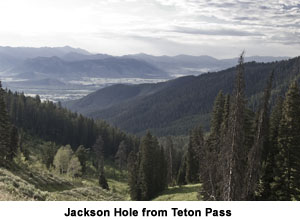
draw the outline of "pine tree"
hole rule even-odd
[[[104,189],[109,189],[109,187],[106,179],[104,173],[104,144],[103,140],[101,136],[98,136],[98,137],[94,145],[93,144],[93,149],[96,155],[97,162],[98,166],[99,178],[99,185]]]
[[[231,95],[227,94],[224,99],[224,105],[222,117],[222,122],[220,130],[221,141],[223,144],[225,140],[225,136],[227,132],[228,126],[229,115],[230,109],[230,96]]]
[[[174,155],[173,142],[171,138],[171,137],[168,136],[166,142],[166,153],[167,171],[167,182],[170,186],[171,185],[174,183],[174,168],[173,161]]]
[[[223,120],[224,110],[225,99],[223,94],[222,91],[220,91],[217,96],[214,103],[211,120],[211,124],[210,135],[211,137],[215,136],[219,136]],[[229,104],[228,102],[227,105]]]
[[[199,162],[203,156],[201,155],[204,147],[204,141],[202,129],[201,127],[196,127],[196,128],[192,130],[190,137],[189,143],[186,156],[186,182],[189,183],[195,183],[199,182],[199,170],[200,172]]]
[[[155,142],[154,137],[149,133],[151,132],[147,132],[146,136],[142,138],[140,148],[140,152],[141,160],[140,158],[139,176],[140,182],[141,196],[141,200],[150,200],[155,194],[155,190],[154,176],[154,172],[157,170],[154,170],[156,156],[155,154],[157,149],[156,148],[157,146]]]
[[[288,90],[284,101],[283,106],[282,118],[280,122],[279,133],[278,142],[279,140],[279,154],[277,158],[277,165],[279,169],[279,175],[276,180],[276,183],[282,185],[282,190],[279,196],[280,200],[300,200],[300,158],[300,116],[300,100],[299,87],[297,82],[295,80],[290,86]]]
[[[58,150],[58,146],[54,144],[56,143],[50,142],[46,142],[41,145],[43,146],[40,146],[41,150],[40,156],[43,163],[45,164],[48,169],[53,165],[54,159],[55,156]],[[22,134],[20,138],[19,144],[21,150],[21,145],[20,141],[22,141]],[[23,151],[22,149],[21,151]]]
[[[237,73],[236,80],[232,97],[232,102],[230,106],[230,111],[229,116],[227,133],[226,133],[224,149],[222,150],[224,159],[223,160],[224,171],[222,179],[224,189],[222,191],[221,200],[241,200],[243,191],[244,184],[245,170],[245,166],[247,153],[247,149],[244,145],[245,135],[245,130],[244,126],[245,118],[246,104],[244,92],[245,83],[244,82],[244,66],[243,62],[244,58],[244,53],[242,53],[240,57],[239,62],[237,69]]]
[[[127,167],[128,171],[128,181],[130,196],[132,200],[141,200],[141,194],[140,190],[138,170],[139,170],[139,160],[135,152],[131,151],[128,157]]]
[[[82,173],[85,174],[86,170],[86,163],[88,159],[89,150],[87,149],[82,145],[80,145],[77,149],[75,153],[75,154],[78,158],[82,168]]]
[[[182,186],[180,185],[185,185],[187,184],[186,180],[185,176],[186,178],[186,155],[185,153],[182,157],[182,158],[179,169],[177,176],[176,183],[177,181],[177,185]]]
[[[119,169],[122,171],[126,166],[127,159],[127,155],[126,150],[127,152],[127,147],[125,141],[122,141],[119,146],[118,149],[118,150],[115,156],[115,159]]]
[[[221,131],[223,120],[225,99],[221,90],[215,100],[211,118],[211,128],[209,136],[205,144],[204,150],[202,154],[204,158],[200,158],[200,170],[201,168],[200,176],[202,185],[202,189],[201,193],[206,200],[218,200],[220,196],[221,190],[219,187],[221,175],[219,167],[219,163],[221,140]]]
[[[276,158],[278,158],[279,150],[278,143],[279,127],[282,116],[283,98],[279,96],[276,101],[276,103],[273,109],[270,117],[269,140],[269,147],[267,151],[266,161],[265,159],[263,174],[261,179],[262,191],[260,195],[260,200],[269,200],[273,201],[279,199],[277,194],[280,194],[280,190],[283,184],[283,183],[276,184],[275,179],[279,172],[278,173],[279,168],[276,163]]]
[[[2,166],[6,165],[6,162],[9,158],[9,149],[10,139],[10,135],[9,130],[10,132],[10,126],[9,119],[7,111],[6,106],[4,99],[4,89],[3,91],[1,84],[1,80],[0,82],[0,166]]]
[[[272,84],[274,73],[272,72],[264,92],[263,100],[262,105],[258,111],[256,131],[254,142],[252,147],[250,150],[248,157],[246,183],[244,199],[249,199],[253,200],[255,197],[255,193],[261,176],[263,157],[263,153],[267,150],[268,146],[268,139],[269,133],[268,135],[269,125],[269,102],[271,94]]]
[[[8,157],[11,162],[15,156],[16,156],[18,148],[19,138],[18,131],[16,127],[15,126],[11,126],[10,135],[9,152]]]
[[[104,172],[104,142],[101,136],[98,136],[98,137],[94,145],[93,146],[93,150],[95,153],[97,165],[97,168],[100,173]]]
[[[156,180],[153,180],[158,183],[158,185],[156,193],[162,192],[167,186],[167,172],[168,174],[167,167],[167,162],[165,158],[165,152],[163,147],[159,146],[158,148],[157,155],[157,161],[158,159],[156,170],[157,175]]]

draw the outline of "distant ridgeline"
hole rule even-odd
[[[101,89],[81,99],[66,103],[68,108],[94,118],[107,120],[122,129],[132,133],[144,134],[148,129],[158,136],[188,134],[190,129],[201,123],[205,131],[209,130],[210,113],[212,109],[213,101],[221,89],[224,93],[231,93],[233,90],[233,83],[235,76],[236,68],[231,68],[226,70],[194,76],[181,77],[170,81],[156,84],[128,85],[117,85]],[[265,83],[270,72],[274,69],[274,80],[272,88],[271,103],[274,104],[274,97],[279,94],[283,95],[287,88],[291,80],[299,78],[300,58],[298,57],[285,61],[266,63],[261,63],[251,62],[245,64],[245,94],[248,100],[247,105],[253,110],[257,109],[259,101],[263,94]]]

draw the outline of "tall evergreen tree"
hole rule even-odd
[[[275,183],[275,179],[279,172],[279,167],[277,167],[276,160],[278,158],[279,150],[278,142],[279,128],[280,123],[282,116],[283,98],[279,96],[276,101],[276,103],[273,109],[270,117],[269,140],[269,146],[267,150],[267,155],[264,164],[263,174],[261,180],[261,187],[260,200],[269,200],[273,201],[279,199],[277,195],[279,195],[282,187],[284,183]]]
[[[15,126],[11,126],[10,133],[9,151],[9,152],[8,156],[10,161],[12,161],[15,156],[16,156],[18,148],[19,138],[18,131],[16,127]]]
[[[115,159],[118,167],[121,171],[126,167],[127,159],[127,147],[125,141],[122,141],[119,146],[118,149],[117,154],[116,152]]]
[[[149,133],[151,132],[147,132],[147,134],[142,138],[139,153],[140,158],[139,162],[138,183],[139,183],[140,197],[141,200],[150,200],[160,192],[166,187],[166,163],[163,148],[160,147],[156,138]]]
[[[166,144],[166,153],[167,171],[167,181],[169,185],[172,185],[174,182],[174,161],[173,161],[175,154],[174,156],[173,142],[171,138],[172,137],[167,137]]]
[[[267,150],[268,146],[268,139],[269,133],[268,135],[269,125],[269,104],[271,93],[273,77],[274,77],[274,72],[272,72],[264,92],[263,101],[261,106],[258,111],[257,121],[256,128],[256,132],[254,142],[252,147],[250,150],[248,157],[246,184],[244,195],[244,199],[253,200],[255,197],[255,192],[257,188],[261,175],[263,158],[263,153]]]
[[[7,111],[6,104],[4,100],[4,90],[2,89],[1,80],[0,82],[0,166],[2,166],[6,165],[6,160],[8,160],[9,155],[10,135],[10,126],[9,119]]]
[[[154,177],[154,173],[156,170],[154,169],[155,165],[156,153],[158,146],[150,132],[147,132],[146,136],[142,138],[141,142],[140,151],[141,161],[140,159],[139,175],[140,183],[141,195],[141,199],[144,200],[150,200],[155,194],[155,188]]]
[[[189,143],[186,156],[186,182],[189,183],[197,183],[199,180],[200,163],[199,162],[204,156],[203,157],[204,139],[202,129],[201,127],[196,127],[196,128],[192,130],[190,137]]]
[[[220,196],[221,191],[219,186],[221,175],[219,167],[220,166],[219,162],[221,141],[221,129],[223,120],[225,99],[221,90],[215,100],[211,118],[211,126],[210,133],[205,144],[205,149],[203,153],[203,158],[200,158],[201,170],[200,174],[202,186],[202,193],[205,199],[210,200],[218,200]]]
[[[244,53],[242,53],[239,59],[239,63],[237,69],[237,73],[236,80],[232,97],[232,102],[230,108],[228,128],[226,135],[224,150],[224,173],[222,178],[223,180],[222,200],[241,200],[242,198],[243,189],[244,185],[245,169],[247,150],[244,145],[245,137],[245,131],[244,124],[245,118],[246,104],[244,92],[245,87],[244,76]]]
[[[130,196],[132,200],[141,200],[141,195],[139,178],[139,174],[138,169],[139,171],[139,159],[138,157],[134,151],[131,151],[129,155],[128,156],[127,166],[128,172],[128,180],[129,190]]]
[[[109,189],[109,187],[106,178],[104,174],[104,144],[103,140],[101,136],[98,136],[98,137],[94,145],[93,144],[93,149],[96,155],[97,164],[98,168],[99,176],[99,185],[104,189]]]
[[[279,157],[278,155],[277,160],[279,171],[279,176],[276,180],[277,184],[282,184],[282,190],[279,196],[280,200],[300,200],[300,116],[300,96],[298,83],[295,80],[290,86],[288,90],[284,101],[283,106],[282,118],[280,122],[279,133],[278,142],[279,140]]]
[[[89,149],[87,149],[82,145],[80,145],[75,152],[75,154],[77,157],[79,161],[82,168],[82,173],[83,175],[86,171],[86,163],[88,159]]]

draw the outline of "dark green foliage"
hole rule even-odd
[[[96,141],[94,145],[93,146],[93,150],[95,154],[96,158],[97,166],[99,174],[99,185],[104,189],[109,189],[109,187],[106,180],[104,173],[104,142],[101,136],[99,136]]]
[[[173,142],[171,138],[172,137],[167,137],[166,144],[166,154],[167,172],[167,182],[170,186],[171,185],[174,183],[174,161],[173,161],[175,158],[173,146]]]
[[[277,159],[279,152],[278,139],[279,131],[279,127],[282,116],[283,98],[279,96],[271,114],[270,118],[269,139],[269,143],[263,168],[264,168],[263,173],[261,180],[261,188],[262,188],[259,199],[264,200],[278,200],[277,195],[281,194],[279,193],[280,189],[283,183],[275,183],[275,177],[278,176],[279,171],[279,167],[277,167],[276,159]]]
[[[46,166],[49,169],[53,164],[54,158],[57,151],[59,147],[54,143],[52,142],[46,142],[41,145],[43,146],[40,146],[41,151],[40,156],[42,161]]]
[[[82,173],[85,174],[86,168],[86,163],[88,159],[89,155],[89,149],[87,149],[82,145],[80,145],[75,152],[75,154],[78,158],[82,168]]]
[[[201,127],[196,127],[198,128],[193,129],[191,134],[189,143],[186,156],[186,182],[189,183],[197,183],[199,180],[199,174],[200,168],[199,170],[200,161],[202,156],[202,152],[204,147],[204,141],[202,129]]]
[[[132,199],[145,200],[150,200],[160,192],[164,190],[167,185],[167,166],[166,162],[163,148],[159,146],[157,139],[148,132],[142,139],[141,142],[138,155],[139,155],[137,162],[133,161],[136,159],[135,153],[132,152],[128,161],[129,182],[130,192]]]
[[[141,199],[140,195],[139,178],[138,171],[137,173],[139,166],[139,161],[137,156],[135,152],[131,151],[128,157],[127,165],[128,173],[128,182],[129,186],[130,196],[132,200],[139,200]]]
[[[2,166],[6,165],[6,162],[10,159],[12,155],[10,152],[10,141],[11,143],[10,136],[10,125],[7,111],[6,106],[6,104],[4,100],[4,89],[3,91],[1,84],[1,80],[0,82],[0,166]]]
[[[87,148],[91,148],[95,142],[98,135],[102,136],[104,143],[104,153],[106,157],[113,156],[116,154],[119,145],[124,139],[128,142],[133,142],[133,138],[116,128],[110,126],[106,123],[102,121],[95,121],[92,119],[84,117],[75,113],[73,113],[57,104],[49,101],[43,102],[42,103],[38,95],[34,98],[30,97],[26,97],[21,93],[14,93],[8,91],[4,92],[5,98],[12,123],[17,127],[44,140],[54,142],[59,145],[63,145],[70,144],[74,150],[78,145],[83,145]]]
[[[92,148],[95,154],[97,163],[97,167],[100,173],[103,173],[104,167],[104,142],[101,136],[99,136],[96,141]]]
[[[215,138],[215,136],[219,136],[221,128],[222,123],[223,121],[223,117],[227,117],[227,115],[223,116],[225,107],[224,108],[225,100],[224,96],[222,92],[223,91],[220,91],[217,96],[214,103],[213,110],[211,116],[210,136],[213,138]],[[228,105],[229,103],[225,104]]]
[[[249,152],[248,157],[247,169],[246,184],[244,195],[244,199],[252,200],[255,199],[255,193],[257,189],[258,184],[261,177],[262,169],[262,163],[266,156],[262,154],[267,152],[269,141],[268,143],[269,133],[269,103],[271,94],[272,84],[274,73],[272,72],[263,96],[263,102],[258,110],[256,127],[256,131],[252,147]]]
[[[145,137],[141,140],[140,151],[140,161],[139,174],[141,193],[141,200],[149,200],[154,197],[157,183],[155,182],[156,178],[156,172],[159,170],[155,170],[155,164],[157,157],[159,148],[157,140],[148,132]]]
[[[121,171],[126,167],[127,159],[127,146],[125,142],[123,141],[122,141],[119,146],[118,149],[117,154],[116,152],[115,159],[118,167]]]
[[[10,136],[9,151],[8,157],[11,162],[15,156],[16,156],[18,148],[19,140],[18,131],[16,127],[15,126],[11,126],[10,132]]]
[[[278,139],[279,145],[279,154],[277,158],[277,166],[279,170],[278,176],[275,181],[276,181],[277,185],[281,184],[281,189],[278,196],[280,200],[300,200],[300,158],[300,116],[300,98],[299,87],[297,82],[293,82],[287,91],[285,99],[283,104],[283,108],[282,117],[280,123]]]
[[[187,184],[186,179],[186,172],[187,168],[186,163],[186,154],[184,154],[182,158],[181,163],[177,176],[177,185],[182,186],[180,185],[185,185]]]
[[[219,171],[220,167],[219,161],[220,153],[221,140],[222,136],[221,133],[222,125],[226,127],[228,122],[223,123],[223,119],[228,121],[229,110],[225,111],[226,107],[229,107],[229,96],[226,97],[226,106],[225,108],[225,99],[222,92],[219,93],[215,100],[211,120],[211,131],[202,150],[201,154],[200,163],[200,180],[202,183],[202,189],[201,194],[207,200],[219,200],[221,192],[220,185],[220,181],[221,175]]]

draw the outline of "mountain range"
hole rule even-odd
[[[113,56],[106,54],[94,54],[82,49],[67,46],[63,47],[43,47],[39,48],[21,47],[0,47],[0,77],[4,86],[10,89],[32,95],[39,94],[43,100],[48,99],[55,101],[63,101],[75,97],[81,97],[95,91],[100,88],[120,83],[125,84],[137,84],[146,82],[149,83],[165,81],[181,76],[194,75],[198,75],[209,72],[219,71],[233,66],[237,63],[237,58],[227,59],[218,59],[208,56],[192,56],[188,55],[168,56],[155,56],[144,54],[139,54],[119,56]],[[258,57],[245,57],[246,61],[269,62],[289,59],[286,57]]]
[[[198,75],[205,72],[222,70],[234,66],[238,58],[226,59],[218,59],[208,56],[191,56],[187,55],[169,56],[155,56],[144,54],[127,55],[116,57],[105,54],[92,54],[87,51],[82,49],[66,46],[64,47],[43,47],[39,48],[21,47],[0,47],[0,70],[3,75],[8,75],[13,76],[29,72],[34,73],[37,78],[39,74],[39,78],[58,77],[69,79],[79,77],[101,77],[112,78],[121,77],[130,78],[134,77],[139,78],[169,78],[186,75]],[[253,57],[247,57],[245,61],[269,62],[288,59],[288,57],[265,57],[255,56]],[[31,74],[29,78],[24,78],[29,80],[33,79]]]

